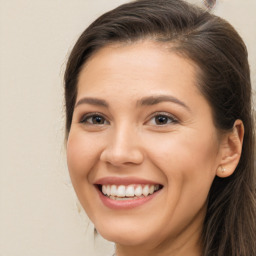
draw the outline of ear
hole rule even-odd
[[[242,150],[243,141],[244,133],[244,126],[242,121],[240,120],[236,120],[231,131],[228,132],[223,135],[221,140],[220,151],[221,157],[219,165],[216,171],[216,175],[222,178],[228,177],[228,176],[232,175],[236,168],[239,162]]]

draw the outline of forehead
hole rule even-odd
[[[181,85],[193,86],[192,90],[197,90],[197,77],[198,69],[196,65],[193,61],[184,58],[176,54],[170,45],[147,40],[128,44],[113,44],[102,48],[98,51],[86,62],[79,76],[78,83],[78,95],[82,91],[87,91],[87,92],[106,89],[125,90],[125,92],[129,92],[131,90],[156,89],[161,90],[175,88],[185,88]]]

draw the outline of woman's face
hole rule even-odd
[[[196,76],[197,68],[192,62],[177,55],[158,43],[145,41],[126,45],[114,45],[106,47],[97,52],[86,64],[82,70],[78,82],[78,92],[67,147],[68,166],[73,185],[80,201],[98,231],[107,239],[120,244],[132,246],[141,245],[156,246],[172,241],[178,246],[187,241],[199,238],[205,213],[208,192],[218,167],[219,155],[219,142],[217,132],[214,126],[210,106],[198,90]]]

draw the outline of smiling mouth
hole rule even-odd
[[[98,185],[98,187],[102,194],[107,197],[113,200],[134,200],[147,197],[153,194],[163,188],[163,186],[159,184],[155,185],[149,184],[143,184],[119,185],[109,184],[105,184],[103,185]]]

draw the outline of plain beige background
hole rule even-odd
[[[63,96],[62,83],[65,64],[68,54],[80,33],[84,30],[86,26],[102,13],[126,1],[120,0],[0,0],[0,256],[83,256],[88,255],[109,256],[113,250],[113,246],[97,236],[94,240],[94,227],[88,220],[78,203],[69,179],[65,158]],[[214,12],[229,20],[237,29],[248,45],[254,88],[256,83],[256,0],[220,0],[216,6]],[[195,0],[189,2],[196,2],[200,5],[203,1]]]

